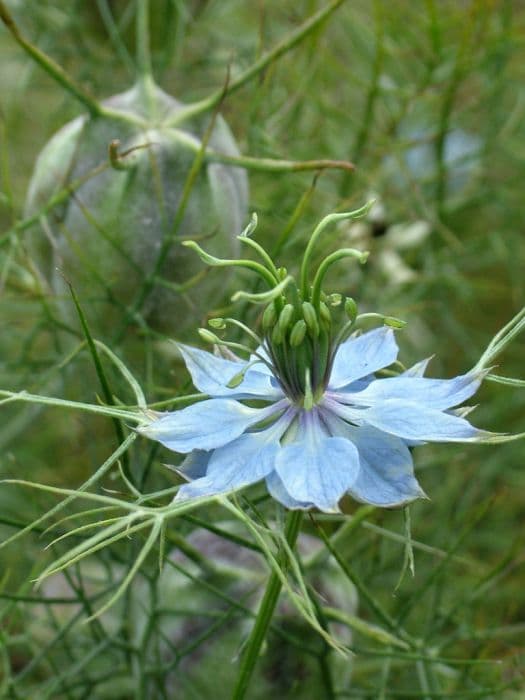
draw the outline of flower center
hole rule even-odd
[[[310,302],[286,304],[277,312],[274,305],[269,306],[262,319],[265,332],[265,343],[275,375],[287,397],[295,404],[308,410],[321,400],[329,378],[331,359],[331,314],[326,306],[322,301],[318,310]]]

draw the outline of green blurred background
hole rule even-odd
[[[226,97],[221,108],[243,154],[253,157],[296,160],[333,159],[353,161],[356,172],[250,173],[249,210],[259,213],[258,241],[279,252],[279,262],[293,270],[313,226],[327,213],[358,207],[373,196],[377,202],[365,223],[340,226],[325,246],[352,245],[372,251],[366,269],[343,269],[333,275],[333,289],[354,296],[362,309],[401,317],[409,323],[398,337],[404,364],[435,354],[429,374],[450,377],[471,368],[491,338],[524,304],[525,61],[525,13],[522,3],[499,1],[354,2],[346,1],[327,20],[238,91]],[[352,661],[353,681],[346,697],[449,697],[518,698],[523,690],[525,621],[524,492],[523,447],[520,441],[498,446],[428,446],[416,450],[417,475],[431,500],[412,507],[413,538],[436,550],[416,550],[416,573],[392,596],[404,550],[388,533],[403,534],[402,513],[376,510],[345,546],[344,554],[370,590],[394,616],[405,609],[408,628],[440,656],[480,662],[440,668],[422,682],[421,661],[359,654]],[[0,386],[95,402],[97,379],[87,352],[60,366],[73,345],[60,336],[52,301],[35,288],[32,255],[15,225],[24,219],[24,202],[37,155],[55,131],[82,112],[81,105],[38,67],[2,26],[0,30]],[[228,69],[234,78],[327,3],[318,1],[151,0],[152,64],[158,85],[185,104],[199,100],[223,86]],[[86,90],[101,100],[129,88],[134,80],[135,1],[43,0],[35,4],[12,0],[7,5],[25,36],[59,63]],[[2,474],[75,488],[115,447],[110,421],[56,410],[40,410],[22,404],[3,407],[0,425],[0,467]],[[189,389],[186,375],[165,338],[174,337],[199,342],[195,330],[203,319],[199,311],[182,332],[168,318],[162,331],[132,327],[111,348],[131,365],[149,401],[167,399]],[[136,697],[129,687],[89,686],[43,695],[62,653],[50,646],[41,662],[18,681],[17,675],[35,654],[33,632],[17,646],[5,640],[22,634],[32,609],[4,598],[5,648],[2,654],[6,697]],[[475,425],[497,431],[525,431],[525,394],[522,389],[486,383],[476,397]],[[2,553],[5,591],[31,590],[26,581],[40,558],[44,540],[29,538]],[[6,535],[56,502],[31,492],[2,486],[0,505]],[[523,341],[518,338],[499,361],[498,374],[524,378]],[[308,697],[302,683],[291,683],[295,665],[265,679],[285,697]],[[171,483],[153,455],[143,484],[150,489]],[[179,697],[222,696],[198,683]],[[223,298],[198,299],[209,311],[229,304],[226,289]],[[148,452],[142,445],[131,466],[138,476]],[[253,283],[242,275],[229,277],[224,287]],[[109,370],[122,402],[133,402]],[[363,604],[358,613],[375,623],[374,613]],[[158,684],[141,697],[164,697]],[[102,336],[93,317],[92,333]]]

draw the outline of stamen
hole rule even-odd
[[[308,411],[312,409],[314,405],[314,398],[311,385],[310,370],[309,368],[306,368],[305,373],[305,393],[303,403],[304,408]]]

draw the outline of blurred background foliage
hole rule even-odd
[[[522,183],[525,177],[524,7],[511,0],[365,2],[343,2],[330,18],[222,103],[221,110],[243,154],[253,157],[296,160],[333,159],[353,161],[356,172],[249,172],[249,210],[259,213],[258,240],[278,253],[279,262],[293,270],[313,226],[328,212],[355,208],[374,196],[377,202],[366,222],[341,225],[325,246],[352,245],[372,251],[366,268],[333,272],[333,289],[356,297],[361,310],[380,311],[409,321],[399,338],[404,364],[435,354],[430,373],[441,377],[462,373],[473,365],[494,333],[523,306],[525,295]],[[434,655],[456,661],[431,663],[373,643],[355,632],[351,682],[338,697],[451,697],[518,698],[523,690],[525,613],[524,500],[523,446],[518,442],[496,446],[436,446],[417,448],[419,478],[432,500],[412,506],[413,538],[424,545],[416,551],[416,574],[393,593],[403,558],[402,513],[374,510],[340,550],[368,591]],[[28,537],[2,553],[0,687],[8,698],[167,697],[183,681],[182,698],[216,697],[219,677],[227,695],[246,618],[228,640],[221,631],[220,615],[240,616],[225,603],[212,615],[214,596],[202,589],[212,575],[197,565],[194,588],[183,582],[177,608],[192,607],[191,595],[198,596],[204,630],[207,613],[220,622],[190,664],[198,664],[198,674],[179,659],[168,674],[148,656],[152,644],[166,665],[162,623],[155,617],[141,653],[134,651],[124,620],[74,626],[59,606],[39,606],[40,637],[34,628],[35,604],[17,599],[39,597],[26,582],[44,562],[43,539]],[[17,224],[24,221],[24,203],[36,157],[54,132],[83,111],[75,98],[50,78],[2,28],[0,32],[0,323],[0,386],[94,402],[99,388],[86,350],[65,362],[74,345],[62,332],[53,299],[36,288],[33,257]],[[229,70],[233,79],[328,1],[151,0],[151,41],[153,72],[162,90],[188,104],[223,87]],[[6,2],[23,35],[58,62],[85,90],[101,100],[130,88],[135,76],[135,0],[42,0],[38,3]],[[0,466],[3,475],[75,488],[116,448],[111,423],[105,419],[20,404],[2,407]],[[167,338],[198,339],[189,329],[204,321],[197,312],[181,335],[176,318],[161,331],[131,325],[110,347],[132,367],[149,401],[165,400],[189,390],[188,379]],[[276,687],[283,697],[312,697],[306,653],[281,641],[285,648],[277,660],[265,657],[262,686],[249,697],[267,697]],[[525,395],[521,389],[486,383],[478,394],[475,424],[496,431],[524,431]],[[6,537],[55,503],[53,499],[11,487],[0,488],[0,512]],[[83,581],[111,581],[128,567],[134,546],[100,554],[92,572],[74,572],[60,583],[77,602],[87,596]],[[160,464],[170,457],[141,444],[131,455],[130,471],[141,488],[152,490],[174,483]],[[211,312],[229,304],[227,288],[254,284],[246,277],[211,271],[224,287],[224,298],[198,299]],[[523,342],[518,339],[500,359],[499,374],[523,378]],[[110,383],[120,402],[133,402],[119,375],[107,366]],[[367,621],[378,624],[374,609],[361,598],[356,610]],[[154,565],[139,575],[137,586],[154,588]],[[176,551],[178,538],[194,536],[195,523],[186,522],[171,544]],[[176,635],[170,654],[183,645],[174,611]],[[81,328],[71,312],[68,319],[81,339]],[[118,474],[105,487],[121,490]],[[322,683],[316,697],[332,697]],[[97,318],[91,318],[93,336],[98,337]],[[355,515],[357,504],[347,503],[345,511]],[[257,323],[251,309],[244,316]]]

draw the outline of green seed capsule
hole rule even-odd
[[[290,337],[290,344],[292,347],[296,347],[300,345],[303,341],[306,334],[307,327],[306,323],[303,319],[299,319],[294,325],[291,332]]]
[[[171,334],[174,327],[184,335],[214,302],[224,286],[224,276],[203,275],[204,266],[195,252],[176,244],[166,233],[166,222],[178,222],[176,241],[187,239],[197,231],[216,231],[205,247],[210,253],[228,258],[237,257],[236,232],[241,230],[245,221],[248,197],[246,171],[241,168],[205,161],[193,184],[184,217],[182,210],[184,184],[195,160],[194,148],[207,142],[210,150],[236,157],[240,153],[226,123],[218,114],[210,134],[204,137],[205,120],[185,115],[186,106],[149,81],[147,92],[136,86],[103,102],[104,112],[97,116],[81,115],[63,126],[52,138],[39,155],[29,186],[24,215],[35,220],[27,239],[36,266],[53,291],[57,315],[76,321],[71,304],[59,301],[69,297],[66,283],[56,269],[58,255],[64,275],[74,280],[77,293],[85,302],[84,307],[94,335],[106,339],[113,338],[123,322],[121,305],[132,308],[155,330]],[[61,188],[70,193],[48,218],[49,232],[42,229],[40,211]],[[187,287],[184,296],[173,293],[172,284]],[[110,149],[107,168],[100,168],[109,144]],[[139,296],[144,302],[140,309],[133,308]],[[82,251],[82,259],[95,264],[80,264],[78,251]],[[162,201],[159,207],[159,194],[170,192]],[[141,297],[143,289],[149,289],[151,294]]]
[[[310,332],[314,337],[318,336],[320,331],[319,324],[316,312],[314,306],[309,302],[303,302],[302,307],[303,315],[307,326]]]

